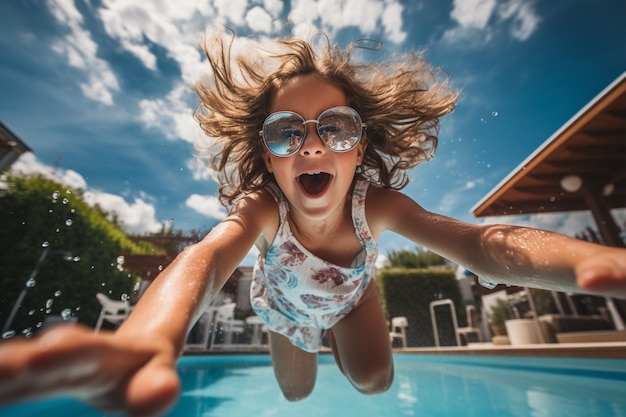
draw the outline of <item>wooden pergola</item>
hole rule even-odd
[[[624,72],[547,140],[471,209],[475,217],[563,212],[590,210],[603,240],[607,245],[625,247],[619,228],[610,212],[611,209],[626,207],[626,72]]]

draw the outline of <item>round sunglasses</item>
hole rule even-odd
[[[361,120],[360,116],[353,108],[345,106],[337,106],[326,110],[316,119],[305,120],[301,115],[288,111],[282,111],[270,114],[264,121],[262,130],[259,132],[267,148],[272,154],[282,157],[293,155],[301,148],[307,133],[307,123],[315,123],[318,135],[326,147],[336,152],[346,152],[354,148],[358,143],[366,126]]]

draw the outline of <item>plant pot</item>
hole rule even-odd
[[[490,327],[493,335],[496,336],[506,336],[507,334],[506,327],[503,325],[491,325]]]
[[[505,322],[506,329],[511,343],[513,345],[536,344],[542,343],[541,337],[539,334],[540,328],[539,330],[538,323],[533,319],[512,319]]]

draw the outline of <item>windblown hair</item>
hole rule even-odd
[[[354,52],[365,48],[356,43],[343,50],[323,35],[315,37],[311,42],[293,39],[278,39],[273,41],[273,51],[265,50],[260,53],[251,46],[234,55],[236,40],[233,32],[231,40],[225,40],[223,34],[204,36],[201,46],[212,69],[211,75],[196,82],[193,87],[200,100],[194,114],[207,136],[218,139],[210,149],[209,166],[217,171],[220,184],[219,195],[224,204],[231,205],[238,196],[259,190],[274,180],[273,175],[267,171],[263,157],[265,150],[259,132],[265,119],[269,114],[272,98],[285,82],[298,75],[315,74],[343,90],[350,106],[358,112],[366,126],[365,140],[368,144],[359,175],[385,188],[402,189],[408,182],[407,172],[419,163],[432,157],[437,147],[440,118],[453,110],[457,99],[457,93],[448,88],[447,77],[439,81],[437,72],[424,58],[422,52],[402,54],[395,59],[377,63],[358,62]]]

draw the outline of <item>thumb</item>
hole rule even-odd
[[[139,370],[129,382],[126,393],[126,406],[130,415],[138,417],[152,417],[162,415],[175,405],[178,399],[180,392],[180,381],[174,364],[163,364],[149,363]]]

